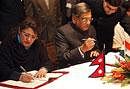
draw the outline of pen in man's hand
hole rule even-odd
[[[82,39],[82,41],[86,41],[88,39]],[[97,41],[95,39],[91,39],[95,42]]]

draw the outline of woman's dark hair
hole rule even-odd
[[[27,17],[26,16],[25,20],[24,20],[20,23],[18,27],[20,29],[17,29],[21,31],[27,28],[32,28],[32,30],[33,30],[35,34],[40,35],[41,31],[41,26],[39,25],[41,25],[37,20],[35,17],[29,17],[31,16]]]
[[[118,7],[122,4],[123,0],[104,0],[107,2],[111,5],[113,6]]]
[[[25,17],[25,19],[15,25],[16,26],[11,27],[10,31],[9,32],[5,38],[4,42],[5,41],[13,40],[11,39],[14,38],[17,36],[19,29],[21,31],[27,28],[32,28],[32,30],[33,30],[36,35],[37,33],[37,36],[40,40],[41,30],[42,32],[41,27],[41,22],[40,24],[37,20],[37,18],[28,16],[29,17]]]
[[[84,13],[87,12],[91,12],[91,10],[88,4],[87,4],[83,2],[79,3],[73,6],[72,9],[72,15],[75,15],[79,16]]]

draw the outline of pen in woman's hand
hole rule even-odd
[[[26,69],[22,66],[19,67],[23,70],[24,73],[32,77],[33,77],[34,80],[34,77],[29,73],[27,73]]]
[[[26,69],[22,66],[19,67],[23,70],[23,73],[21,75],[20,80],[24,82],[32,82],[34,80],[34,76],[32,74],[28,73],[27,73]]]
[[[22,66],[19,67],[23,70],[23,72],[27,73],[26,69]]]

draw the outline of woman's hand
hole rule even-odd
[[[45,76],[47,73],[48,72],[46,68],[42,67],[43,68],[40,68],[38,72],[34,75],[34,77],[39,78],[45,77]]]
[[[34,81],[33,75],[32,75],[29,73],[22,73],[20,76],[19,80],[26,83],[32,82],[33,79]]]

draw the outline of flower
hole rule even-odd
[[[106,83],[121,83],[121,87],[125,86],[126,85],[130,84],[130,57],[126,55],[124,57],[125,60],[123,61],[122,59],[121,61],[119,57],[116,57],[116,58],[118,61],[118,63],[116,63],[112,66],[116,67],[110,71],[112,72],[109,73],[106,73],[104,77],[101,79],[107,81],[105,82],[104,83],[108,82]]]
[[[116,79],[121,80],[121,81],[125,79],[125,77],[121,72],[117,71],[113,71],[112,74],[112,78]]]

